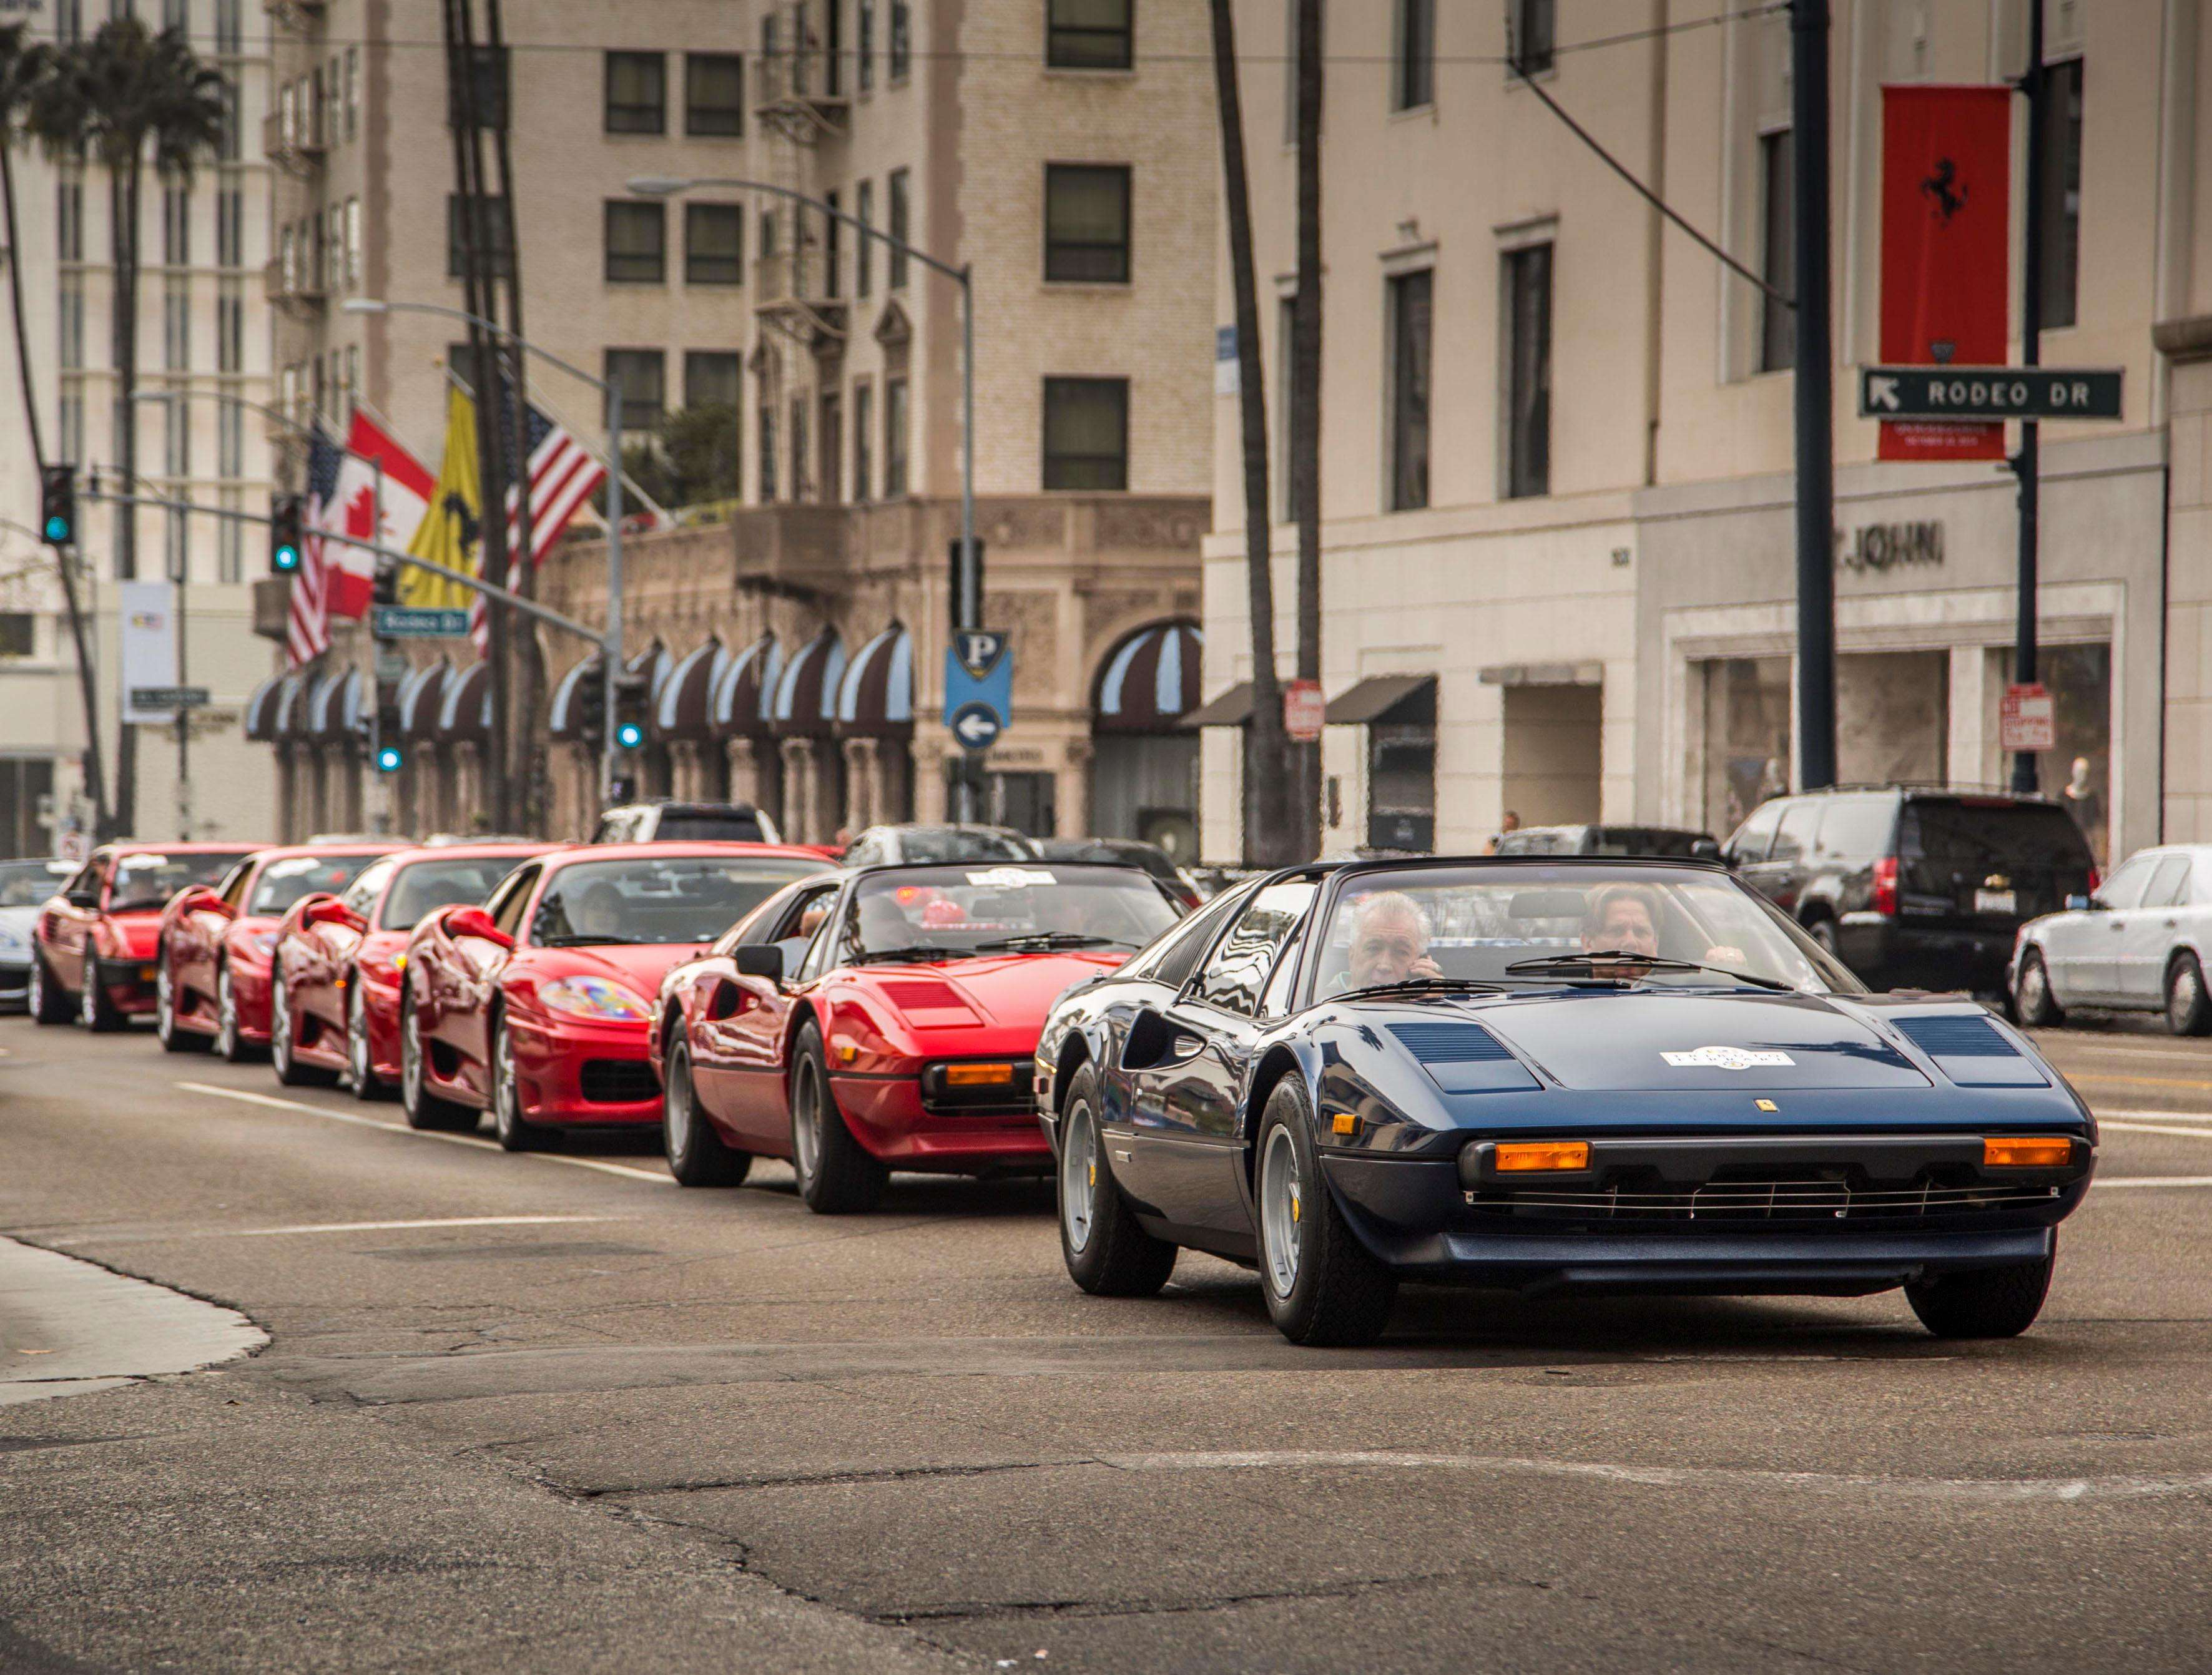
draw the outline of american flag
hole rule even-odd
[[[343,452],[318,424],[311,433],[308,448],[305,537],[300,566],[292,579],[287,639],[288,666],[295,669],[315,658],[329,646],[330,593],[333,580],[323,537],[324,530],[342,525],[343,513],[337,492]]]
[[[573,436],[532,404],[526,408],[532,566],[541,563],[580,507],[605,479],[605,469]],[[520,495],[514,485],[520,476],[509,436],[507,535],[509,554],[514,553],[520,542]],[[488,650],[488,632],[483,594],[477,595],[471,609],[471,636],[480,655]]]

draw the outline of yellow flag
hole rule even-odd
[[[472,574],[478,574],[480,495],[475,408],[471,398],[457,387],[449,390],[448,423],[440,473],[428,505],[407,549],[409,555]],[[466,608],[474,601],[473,591],[434,574],[411,567],[402,567],[396,584],[398,603],[417,608]]]

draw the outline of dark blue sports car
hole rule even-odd
[[[1902,1286],[1920,1320],[1941,1337],[2009,1337],[2033,1323],[2050,1284],[2057,1224],[2081,1202],[2093,1172],[2097,1130],[2088,1109],[2022,1036],[1967,999],[1909,992],[1875,996],[1790,921],[1717,865],[1689,861],[1491,858],[1313,866],[1256,879],[1215,900],[1119,968],[1065,995],[1049,1016],[1036,1057],[1039,1113],[1056,1153],[1062,1252],[1077,1284],[1097,1295],[1155,1293],[1185,1245],[1257,1266],[1270,1314],[1287,1337],[1307,1344],[1367,1342],[1382,1331],[1401,1278],[1539,1290],[1568,1285],[1686,1293],[1863,1295]]]

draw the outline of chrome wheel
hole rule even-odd
[[[2195,961],[2185,957],[2176,963],[2169,985],[2166,1016],[2172,1032],[2178,1034],[2186,1033],[2203,1001],[2203,985],[2201,974]]]
[[[2040,960],[2030,960],[2021,974],[2019,1008],[2023,1018],[2041,1018],[2049,1000],[2047,978]]]
[[[167,1047],[174,1038],[176,1034],[173,981],[165,950],[159,959],[156,968],[156,1035],[161,1043]]]
[[[46,992],[45,962],[33,946],[27,996],[28,1010],[34,1019],[41,1019],[48,1004]]]
[[[239,1022],[230,968],[226,963],[219,968],[217,981],[217,1029],[216,1040],[218,1054],[227,1059],[234,1059],[238,1056],[240,1047]]]
[[[80,999],[80,1020],[88,1029],[95,1028],[98,1021],[98,974],[96,956],[88,952],[85,958]]]
[[[688,1156],[692,1144],[692,1089],[687,1060],[681,1053],[671,1054],[665,1078],[663,1103],[665,1151],[672,1160]]]
[[[364,1004],[357,972],[349,986],[347,1008],[347,1061],[351,1083],[356,1093],[366,1098],[374,1089],[374,1078]]]
[[[1290,1131],[1279,1124],[1269,1132],[1261,1164],[1260,1201],[1263,1250],[1262,1267],[1271,1288],[1278,1297],[1289,1298],[1297,1282],[1303,1202],[1303,1189],[1296,1145]]]
[[[293,1042],[289,1000],[281,969],[272,966],[270,975],[270,1041],[272,1059],[281,1080],[288,1074],[291,1063]]]
[[[501,1140],[511,1144],[523,1128],[511,1032],[501,1023],[495,1027],[493,1047],[493,1100],[495,1124]]]
[[[403,994],[401,1003],[401,1073],[403,1096],[409,1111],[419,1110],[423,1098],[425,1077],[419,1021],[408,995]]]
[[[821,1090],[811,1061],[802,1061],[793,1088],[793,1164],[802,1183],[813,1178],[819,1169],[822,1147]]]
[[[1098,1144],[1094,1121],[1088,1103],[1075,1103],[1068,1110],[1060,1168],[1060,1202],[1063,1229],[1069,1250],[1079,1254],[1088,1247],[1094,1223],[1099,1185]]]

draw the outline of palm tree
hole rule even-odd
[[[30,39],[26,22],[0,27],[0,231],[4,231],[12,321],[27,428],[35,468],[42,475],[46,461],[31,362],[21,280],[21,264],[11,146],[27,118],[37,90],[52,69],[52,50]],[[88,628],[76,590],[76,578],[71,557],[57,552],[56,561],[75,650],[86,729],[84,769],[87,792],[94,807],[96,830],[106,831],[107,811]]]
[[[1292,509],[1297,529],[1297,670],[1299,679],[1317,682],[1320,677],[1320,438],[1322,329],[1320,141],[1323,86],[1322,0],[1297,0],[1295,120],[1297,174],[1296,292],[1292,319],[1290,473]],[[1320,750],[1317,742],[1295,749],[1297,804],[1293,812],[1304,857],[1316,854],[1319,847]]]
[[[218,152],[228,123],[228,89],[222,76],[198,58],[179,27],[152,33],[133,16],[113,17],[89,39],[59,50],[33,96],[29,125],[52,153],[63,156],[88,155],[108,173],[113,274],[112,327],[119,474],[125,494],[137,492],[136,387],[140,214],[144,173],[149,161],[163,176],[188,179],[196,161]],[[118,765],[116,820],[124,831],[135,826],[136,729],[122,728]],[[118,525],[117,570],[123,580],[137,577],[136,508],[124,508]]]

